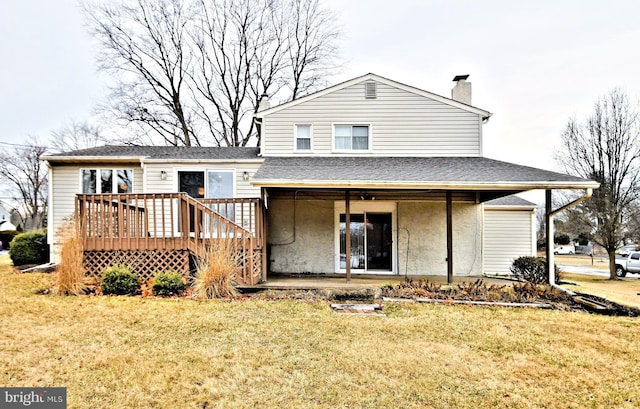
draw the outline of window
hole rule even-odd
[[[234,198],[234,172],[230,171],[207,171],[207,179],[208,185],[206,198]]]
[[[81,169],[81,189],[82,193],[87,193],[91,194],[96,193],[132,193],[133,189],[133,170],[129,169]]]
[[[295,151],[312,151],[311,143],[312,125],[295,125]]]
[[[334,135],[335,139],[334,146],[335,150],[369,150],[369,125],[334,125]]]

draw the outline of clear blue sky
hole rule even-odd
[[[473,104],[495,114],[484,128],[485,156],[552,170],[555,165],[551,158],[564,125],[570,116],[580,117],[589,112],[596,98],[615,87],[622,87],[635,97],[640,97],[640,23],[640,1],[601,1],[450,1],[326,0],[326,4],[334,8],[344,32],[340,45],[345,66],[332,82],[338,82],[370,72],[449,97],[455,74],[471,74],[469,80],[473,85]],[[88,118],[105,93],[105,78],[96,73],[91,39],[86,33],[76,0],[30,0],[5,2],[2,8],[3,22],[0,26],[0,142],[21,142],[31,135],[47,136],[51,130],[60,128],[66,122]]]

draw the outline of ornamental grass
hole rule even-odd
[[[66,238],[62,246],[60,262],[58,266],[53,291],[59,295],[78,295],[83,294],[86,288],[85,281],[85,273],[83,263],[83,257],[82,244],[75,230],[75,223],[71,222],[63,226],[61,235]]]
[[[237,291],[233,284],[236,276],[236,272],[240,264],[240,256],[234,245],[234,241],[229,239],[220,239],[212,241],[210,245],[204,250],[204,255],[197,264],[196,278],[194,284],[194,291],[197,296],[201,298],[222,298],[233,297],[237,295]]]

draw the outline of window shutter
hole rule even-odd
[[[374,82],[366,82],[365,85],[365,98],[368,99],[375,99],[376,97],[376,83]]]

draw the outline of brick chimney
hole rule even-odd
[[[469,76],[468,74],[464,75],[459,75],[455,76],[453,80],[456,84],[453,88],[451,94],[452,99],[465,104],[471,105],[471,83],[466,81]]]

